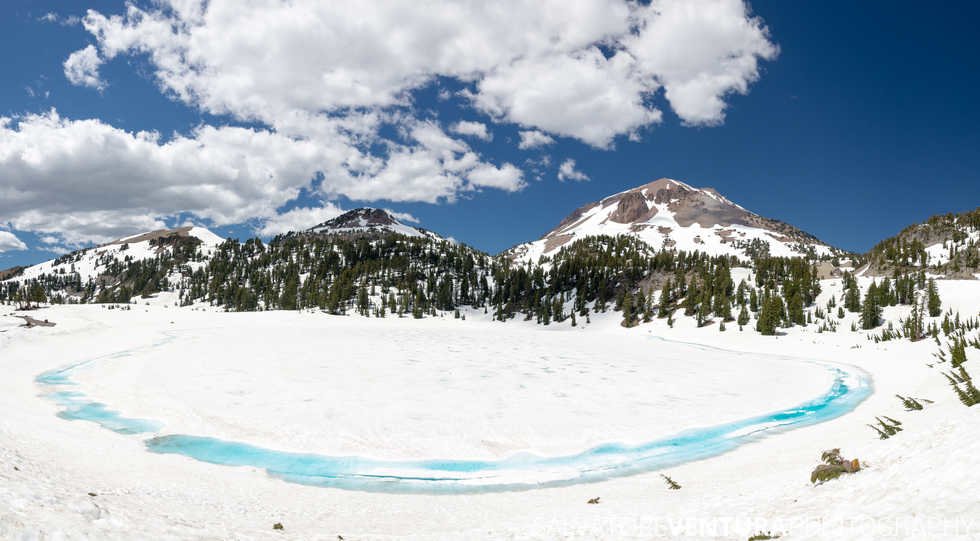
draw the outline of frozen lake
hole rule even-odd
[[[177,454],[216,464],[259,468],[290,482],[361,490],[407,492],[449,492],[521,489],[586,482],[658,469],[716,455],[773,432],[825,421],[850,411],[871,392],[869,378],[859,370],[772,355],[744,354],[639,335],[610,340],[610,334],[555,332],[510,327],[505,338],[499,325],[455,325],[449,333],[431,325],[424,330],[407,320],[388,327],[383,338],[369,322],[337,318],[309,321],[292,314],[284,325],[266,315],[261,329],[250,326],[258,321],[247,314],[233,317],[234,326],[165,330],[147,337],[146,344],[75,362],[36,378],[67,419],[91,421],[122,434],[150,434],[144,445],[155,453]]]

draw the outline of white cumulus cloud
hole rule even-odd
[[[11,232],[0,230],[0,253],[7,251],[18,250],[27,250],[27,245]]]
[[[485,123],[473,121],[459,121],[452,126],[451,131],[458,134],[469,136],[486,141],[490,141],[493,137]]]
[[[442,76],[476,84],[474,104],[503,120],[605,146],[614,137],[660,121],[660,112],[646,97],[664,87],[670,104],[686,122],[701,123],[721,122],[724,109],[717,104],[729,92],[743,92],[758,75],[758,61],[773,58],[776,52],[761,21],[750,16],[743,0],[653,0],[648,6],[622,0],[503,0],[491,3],[446,1],[422,10],[415,1],[310,0],[243,2],[228,0],[162,0],[145,7],[130,3],[124,13],[107,15],[90,9],[82,24],[96,38],[105,59],[127,54],[147,54],[160,87],[169,94],[207,112],[266,122],[273,126],[294,111],[319,112],[410,103],[410,92]],[[701,108],[693,104],[700,100],[709,101]]]
[[[572,54],[523,59],[500,69],[480,81],[474,100],[477,107],[495,117],[560,135],[577,138],[596,147],[608,147],[614,137],[660,121],[662,112],[646,104],[645,98],[658,87],[654,79],[639,77],[635,70],[635,61],[629,53],[619,52],[608,59],[596,46]]]
[[[88,10],[81,24],[96,42],[68,55],[63,72],[71,84],[105,89],[103,64],[123,58],[154,79],[161,92],[199,112],[222,116],[221,126],[203,124],[183,133],[130,132],[98,119],[65,119],[53,112],[0,119],[0,214],[18,230],[61,235],[66,244],[104,240],[161,225],[185,213],[214,225],[252,223],[269,232],[330,213],[332,204],[282,213],[304,188],[325,203],[342,196],[359,201],[449,202],[483,189],[520,190],[526,185],[523,171],[512,163],[495,163],[469,146],[465,138],[490,141],[495,123],[517,125],[522,150],[552,144],[557,136],[573,138],[599,148],[613,148],[617,137],[641,138],[646,129],[663,121],[662,109],[670,108],[688,125],[711,125],[723,122],[728,94],[745,92],[760,75],[760,63],[778,55],[762,21],[752,15],[742,0],[652,0],[648,5],[627,0],[501,0],[497,2],[438,2],[424,10],[412,0],[253,0],[135,0],[117,13]],[[441,103],[439,113],[415,104],[415,91],[441,83],[448,78],[461,88]],[[586,179],[572,164],[561,180]],[[482,112],[491,122],[452,121]],[[451,106],[459,115],[439,118]]]
[[[569,158],[562,162],[559,168],[558,177],[559,181],[587,181],[591,178],[584,173],[576,169],[576,160]]]
[[[302,231],[338,216],[344,212],[341,208],[329,202],[316,207],[299,207],[280,214],[267,220],[256,232],[263,236],[272,236],[293,231]]]
[[[161,86],[181,99],[196,104],[210,112],[265,119],[290,109],[319,110],[364,106],[387,106],[405,101],[404,91],[422,86],[436,76],[468,78],[531,53],[563,52],[577,49],[628,28],[629,8],[622,0],[599,0],[568,2],[557,0],[524,1],[508,0],[501,3],[443,2],[423,10],[414,0],[367,1],[343,0],[324,2],[316,0],[241,2],[234,0],[212,0],[208,2],[169,2],[170,9],[130,5],[124,14],[108,15],[89,10],[83,24],[98,40],[107,57],[136,52],[149,54]]]
[[[16,120],[0,117],[0,213],[15,229],[61,234],[67,242],[104,241],[138,231],[163,227],[164,217],[187,211],[220,225],[273,216],[276,209],[298,195],[300,189],[308,184],[320,165],[335,159],[330,150],[310,141],[299,141],[268,131],[234,127],[201,126],[190,136],[176,136],[165,141],[155,132],[126,132],[97,120],[68,120],[53,111]]]
[[[759,78],[759,60],[771,60],[778,54],[778,49],[769,39],[768,31],[761,20],[750,16],[746,5],[740,0],[657,0],[639,11],[640,32],[623,41],[627,48],[635,57],[642,72],[652,73],[663,86],[671,107],[685,123],[696,125],[713,125],[724,121],[725,97],[730,92],[746,94],[749,84]]]
[[[98,89],[103,89],[105,85],[104,81],[99,77],[99,69],[103,62],[95,46],[89,45],[84,48],[71,53],[67,59],[63,62],[64,73],[66,77],[72,84],[80,86],[86,86]]]
[[[482,164],[473,169],[468,173],[468,177],[472,185],[478,187],[487,187],[500,189],[513,192],[524,188],[525,184],[522,170],[509,163],[499,167],[488,164]]]
[[[553,144],[555,141],[552,137],[538,130],[523,130],[519,132],[520,141],[518,147],[521,149],[529,149]]]
[[[409,130],[411,143],[392,146],[390,154],[382,159],[362,154],[342,125],[321,125],[316,137],[293,138],[274,131],[253,128],[200,126],[191,134],[164,138],[156,132],[128,132],[96,120],[70,120],[52,112],[15,119],[0,117],[0,213],[18,230],[60,233],[67,243],[101,242],[138,231],[163,228],[166,218],[188,212],[217,226],[259,220],[268,234],[305,216],[299,210],[281,217],[276,210],[293,200],[319,176],[319,191],[327,200],[342,195],[356,200],[422,201],[427,202],[452,201],[461,193],[487,187],[513,191],[523,186],[519,168],[507,163],[498,167],[484,161],[463,142],[452,138],[433,122],[418,122]],[[327,213],[329,206],[315,212]]]

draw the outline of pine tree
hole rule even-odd
[[[632,294],[626,293],[623,299],[622,304],[623,321],[622,324],[625,327],[634,327],[637,323],[633,307],[634,299]]]
[[[789,318],[792,323],[800,325],[805,325],[806,321],[803,306],[803,301],[798,291],[794,291],[789,297],[787,302],[788,306]]]
[[[879,305],[879,297],[877,293],[876,283],[872,282],[866,295],[864,303],[862,307],[860,316],[861,328],[866,330],[875,328],[879,325],[881,317],[881,308]]]
[[[671,283],[669,277],[664,283],[661,292],[658,313],[658,317],[663,318],[670,316],[672,302],[671,293]]]
[[[737,303],[741,306],[745,306],[747,299],[746,293],[747,285],[744,279],[741,279],[736,290],[736,294],[735,298]]]
[[[913,302],[912,310],[910,316],[904,323],[904,327],[905,335],[912,341],[917,341],[924,337],[925,333],[923,318],[923,312],[921,303],[917,302]]]
[[[965,340],[961,339],[954,339],[950,347],[950,362],[952,367],[957,368],[961,366],[966,361]]]
[[[764,297],[757,322],[757,330],[764,335],[775,335],[778,327],[783,318],[783,304],[781,298],[774,293],[769,293]]]
[[[891,283],[888,277],[885,277],[879,286],[877,292],[879,299],[879,306],[894,306],[897,302],[896,296],[891,287]]]
[[[708,323],[711,319],[710,315],[712,310],[712,297],[710,289],[706,286],[702,292],[701,299],[699,303],[698,303],[696,316],[699,327],[703,326]]]
[[[360,315],[365,316],[369,315],[370,304],[368,292],[367,288],[362,284],[358,290],[357,307]]]
[[[861,312],[861,305],[860,292],[856,283],[852,277],[852,281],[847,288],[845,292],[844,307],[849,311],[853,313]]]
[[[713,309],[714,313],[724,321],[732,321],[731,307],[731,303],[727,294],[723,290],[715,295]]]
[[[740,311],[737,322],[740,330],[749,323],[749,314],[745,306],[743,305]]]
[[[928,299],[927,303],[928,307],[928,312],[930,317],[938,317],[941,313],[941,307],[942,305],[936,284],[935,279],[931,278],[928,281],[927,295]]]
[[[295,310],[298,308],[297,303],[299,280],[298,269],[291,265],[287,271],[287,275],[279,301],[279,307],[284,310]]]
[[[37,306],[48,301],[44,286],[38,282],[34,282],[30,288],[28,294],[29,302],[33,302]],[[128,296],[124,302],[128,302]]]
[[[644,301],[642,308],[643,322],[648,323],[652,320],[654,316],[653,311],[653,297],[652,292],[649,297]]]
[[[684,299],[683,306],[685,315],[690,316],[695,315],[698,307],[698,301],[700,298],[698,287],[698,283],[693,279],[688,285],[687,292]]]

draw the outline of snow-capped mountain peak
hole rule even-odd
[[[7,279],[24,280],[35,279],[45,275],[56,275],[77,274],[81,282],[96,278],[104,273],[111,263],[121,261],[136,261],[150,259],[155,257],[181,239],[195,239],[200,242],[200,250],[203,255],[209,254],[225,240],[205,227],[189,226],[157,230],[127,236],[99,246],[80,250],[26,268]]]
[[[147,232],[134,235],[115,240],[105,245],[106,246],[121,244],[129,244],[152,240],[175,235],[179,237],[188,237],[195,238],[201,241],[203,245],[210,247],[219,245],[225,240],[205,227],[191,226],[185,226],[172,229],[164,229]]]
[[[575,240],[596,235],[634,235],[657,249],[669,249],[704,252],[713,255],[731,255],[747,259],[761,248],[767,247],[769,255],[798,256],[811,251],[817,255],[830,255],[835,250],[813,236],[785,223],[758,215],[733,202],[711,188],[696,188],[678,180],[663,178],[616,194],[578,208],[539,240],[517,246],[509,252],[513,258],[525,261],[536,261],[542,256],[550,256]]]
[[[346,234],[350,235],[394,233],[412,237],[425,237],[435,239],[442,238],[428,230],[405,224],[389,211],[383,209],[363,207],[348,211],[338,216],[308,229],[307,233],[328,234]]]

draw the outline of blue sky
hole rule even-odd
[[[483,12],[417,22],[411,44],[372,53],[372,43],[327,55],[303,54],[327,46],[316,40],[345,27],[312,28],[309,41],[295,32],[259,33],[242,26],[206,28],[217,23],[198,14],[136,2],[145,14],[125,20],[125,4],[105,1],[42,2],[14,0],[1,7],[0,42],[8,52],[0,85],[0,116],[9,118],[0,139],[0,216],[0,224],[29,249],[8,246],[0,255],[0,268],[48,259],[55,253],[150,224],[202,223],[222,234],[243,237],[303,222],[290,209],[317,208],[310,218],[358,206],[381,206],[413,215],[423,226],[493,253],[541,235],[579,205],[663,176],[714,188],[752,211],[792,223],[841,248],[862,251],[907,225],[937,213],[967,210],[980,205],[980,120],[976,96],[980,44],[973,27],[980,10],[974,3],[944,3],[941,8],[905,3],[751,1],[751,14],[724,11],[734,24],[721,30],[705,27],[703,40],[716,49],[684,57],[700,46],[684,37],[702,31],[696,16],[673,33],[635,4],[631,16],[650,25],[646,43],[616,33],[618,21],[583,14],[595,36],[571,36],[582,21],[560,21],[543,29],[568,41],[559,51],[537,42],[533,26],[522,34]],[[193,48],[177,36],[162,45],[153,23],[161,20],[224,34],[239,49]],[[494,29],[488,43],[514,42],[511,56],[480,52],[481,40],[465,27]],[[457,27],[466,42],[457,52],[451,42],[411,45]],[[547,133],[554,143],[533,148],[519,148],[520,131]],[[492,140],[453,131],[460,120],[483,123]],[[558,180],[559,165],[570,159],[588,181]],[[684,77],[726,80],[709,89],[692,90]],[[90,57],[80,56],[72,76],[64,64],[72,53],[91,46]],[[387,38],[386,21],[405,19],[380,12],[371,22]],[[711,62],[728,54],[749,61],[737,69]],[[724,101],[724,114],[703,105],[705,92]],[[233,75],[223,78],[196,67],[209,62]],[[80,23],[87,7],[106,17],[100,22]],[[167,73],[169,53],[187,65]],[[140,131],[158,132],[151,144],[132,135]],[[274,32],[276,12],[260,16]],[[553,14],[527,13],[550,24]],[[407,65],[404,78],[386,76]],[[212,176],[232,175],[210,186]],[[230,174],[227,162],[242,163]]]

